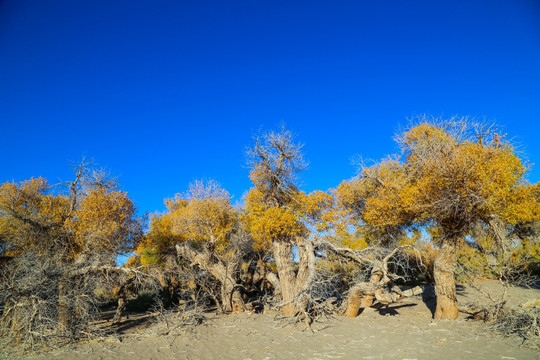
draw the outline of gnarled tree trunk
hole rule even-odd
[[[222,307],[225,312],[231,312],[235,313],[244,311],[245,309],[244,303],[241,295],[240,290],[236,283],[232,277],[227,275],[226,271],[220,273],[222,279],[221,291],[222,303]]]
[[[214,278],[220,282],[221,286],[221,304],[223,312],[237,312],[245,310],[244,303],[239,290],[236,279],[237,272],[240,264],[231,260],[227,264],[218,260],[210,254],[206,253],[198,253],[184,244],[176,244],[177,255],[187,259],[201,268],[209,272]]]
[[[459,239],[454,237],[443,240],[434,263],[434,273],[436,300],[436,310],[434,316],[435,319],[457,319],[459,314],[458,309],[458,305],[454,275],[459,247]]]
[[[347,317],[356,317],[362,308],[366,308],[372,305],[373,301],[377,288],[377,286],[381,279],[383,275],[382,270],[374,268],[371,274],[369,283],[360,283],[353,286],[349,292],[348,300],[347,304],[347,308],[344,314]]]
[[[286,316],[292,316],[296,314],[298,310],[294,303],[296,292],[296,278],[293,263],[291,257],[291,243],[287,241],[273,241],[273,253],[278,272],[279,282],[281,286],[282,302],[284,304],[283,309],[283,314]]]
[[[272,288],[273,296],[281,296],[281,287],[279,278],[277,274],[273,272],[268,269],[268,265],[263,260],[258,260],[257,264],[257,268],[254,274],[253,281],[255,283],[260,282],[259,288],[258,290],[263,294],[269,285]]]

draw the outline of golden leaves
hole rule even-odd
[[[257,217],[252,216],[250,219],[251,229],[252,235],[256,241],[253,247],[257,250],[269,249],[272,241],[285,239],[289,239],[303,232],[305,227],[298,221],[297,215],[287,208],[281,207],[271,207],[260,213],[259,213]]]
[[[452,227],[456,230],[474,222],[495,215],[501,216],[510,223],[538,219],[540,214],[538,199],[534,198],[535,187],[525,183],[523,176],[527,169],[509,145],[503,145],[500,140],[487,143],[468,138],[461,138],[449,132],[441,125],[422,123],[401,135],[406,157],[402,163],[391,159],[363,169],[360,178],[341,185],[338,189],[342,203],[351,209],[355,209],[367,223],[374,225],[404,225],[432,221]],[[501,139],[497,134],[491,134],[492,139]]]
[[[0,238],[7,242],[3,247],[7,250],[16,251],[37,245],[44,247],[50,246],[53,239],[50,237],[56,237],[61,229],[64,219],[69,215],[68,200],[65,196],[53,196],[50,192],[50,187],[44,178],[38,178],[16,183],[6,182],[0,186]]]
[[[150,230],[145,239],[144,246],[137,252],[141,252],[148,247],[154,247],[159,251],[163,251],[167,248],[177,243],[189,240],[214,244],[217,253],[225,253],[226,249],[229,244],[229,237],[238,222],[236,211],[230,203],[229,194],[214,181],[210,180],[206,182],[196,182],[190,185],[189,191],[185,194],[177,194],[174,199],[167,199],[165,202],[169,211],[165,214],[154,216],[151,222]]]
[[[273,241],[291,238],[303,232],[305,227],[300,223],[298,213],[295,213],[292,208],[288,207],[269,206],[265,200],[265,192],[257,187],[253,187],[245,198],[245,211],[242,217],[242,221],[250,231],[255,241],[254,248],[259,251],[269,249]]]
[[[73,199],[66,195],[60,194],[52,194],[51,189],[46,180],[41,178],[15,183],[5,183],[0,186],[0,236],[9,239],[9,247],[22,249],[38,245],[44,248],[48,247],[54,242],[70,249],[70,253],[74,256],[83,251],[122,252],[129,251],[142,235],[142,221],[135,215],[135,206],[124,192],[93,189],[83,195],[73,212],[71,206]]]
[[[81,201],[75,215],[70,221],[69,224],[74,233],[77,244],[85,251],[110,251],[125,252],[132,248],[133,244],[136,244],[142,235],[142,226],[135,212],[135,206],[125,192],[117,191],[108,191],[104,189],[92,189]]]

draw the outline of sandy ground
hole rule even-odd
[[[48,352],[22,355],[10,353],[0,350],[0,357],[32,359],[82,359],[86,360],[111,359],[333,359],[540,359],[540,350],[522,345],[518,338],[504,338],[491,332],[482,322],[466,320],[467,314],[462,312],[458,321],[432,321],[431,303],[428,291],[426,297],[418,296],[379,310],[370,309],[354,319],[338,317],[324,322],[314,324],[313,331],[306,330],[304,325],[285,325],[269,314],[210,315],[205,324],[172,332],[168,335],[161,335],[166,328],[164,323],[148,324],[128,329],[116,339],[94,340],[68,346]],[[517,304],[540,298],[540,290],[519,288],[513,288],[509,297],[512,302]],[[458,287],[460,305],[478,302],[481,296],[473,289],[466,287]],[[499,290],[496,282],[486,282],[481,284],[493,294]]]

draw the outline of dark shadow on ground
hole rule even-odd
[[[532,279],[525,284],[517,285],[516,286],[521,288],[528,289],[540,290],[540,277],[536,277],[536,279]]]
[[[145,328],[155,323],[157,317],[153,314],[149,314],[141,316],[141,314],[130,314],[130,316],[125,318],[117,324],[111,325],[111,329],[120,334],[125,332],[130,329],[137,327],[141,327],[144,325]]]
[[[422,299],[422,300],[430,311],[433,317],[435,313],[436,307],[436,298],[434,288],[435,287],[431,284],[427,284],[423,286]]]
[[[408,307],[416,306],[418,305],[413,303],[407,304],[398,305],[386,304],[377,303],[372,306],[379,314],[383,316],[388,315],[395,316],[400,314],[397,310],[398,309]]]
[[[423,286],[422,300],[428,308],[433,316],[435,315],[436,307],[436,300],[435,289],[434,284],[427,284]],[[457,295],[464,296],[466,297],[466,291],[465,286],[460,284],[456,284],[456,289]]]
[[[100,329],[106,333],[114,333],[121,334],[130,329],[143,326],[147,327],[156,322],[156,314],[148,312],[143,313],[133,312],[125,312],[118,323],[114,324],[113,325],[112,320],[115,314],[116,310],[109,310],[100,313],[99,320],[94,324]]]

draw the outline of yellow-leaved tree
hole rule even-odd
[[[67,196],[51,194],[51,187],[44,178],[35,178],[18,183],[6,182],[0,186],[0,236],[4,241],[4,255],[15,256],[31,248],[36,248],[41,252],[45,252],[49,249],[63,249],[71,246],[71,241],[64,228],[65,222],[70,216],[69,204],[70,200]]]
[[[434,238],[439,248],[434,265],[434,275],[437,304],[434,316],[438,319],[455,319],[458,315],[458,308],[454,275],[457,255],[465,235],[471,231],[471,227],[481,223],[490,228],[495,228],[494,224],[502,222],[513,225],[534,221],[540,217],[540,207],[537,195],[539,184],[529,184],[524,178],[527,168],[512,146],[491,127],[481,127],[465,118],[442,121],[434,119],[422,118],[418,124],[398,135],[397,139],[402,149],[402,155],[388,158],[375,165],[362,168],[359,177],[341,185],[350,195],[350,205],[358,212],[365,223],[376,226],[393,226],[430,225],[436,227],[438,236]]]
[[[262,136],[255,138],[255,144],[249,151],[251,171],[250,176],[254,186],[250,190],[245,199],[245,211],[242,218],[254,239],[254,247],[259,250],[271,251],[277,269],[281,291],[283,313],[287,316],[291,316],[308,306],[300,295],[306,291],[315,274],[315,255],[313,243],[307,239],[310,232],[308,224],[323,232],[329,222],[327,208],[334,202],[331,195],[320,190],[307,195],[298,189],[296,183],[296,175],[306,167],[301,154],[302,146],[294,142],[294,135],[283,127],[280,132],[269,132]],[[293,250],[297,249],[298,261],[295,265]]]
[[[88,173],[85,163],[78,168],[75,181],[67,183],[67,191],[61,186],[51,187],[45,178],[36,178],[18,183],[6,182],[0,186],[0,237],[5,240],[4,253],[14,255],[32,249],[44,254],[49,252],[62,253],[65,262],[81,255],[92,256],[103,254],[110,256],[126,253],[134,248],[142,236],[144,220],[136,214],[136,208],[127,193],[117,190],[115,185],[109,183],[105,186],[92,180],[92,173]]]
[[[175,255],[188,262],[188,266],[195,266],[207,272],[220,283],[220,296],[218,306],[226,312],[243,310],[244,306],[240,291],[240,266],[251,245],[251,239],[247,238],[240,228],[238,220],[238,214],[230,202],[230,195],[214,179],[205,181],[196,181],[189,186],[189,190],[184,194],[177,194],[174,199],[165,200],[168,210],[165,214],[155,216],[152,220],[150,229],[142,246],[138,250],[141,254],[141,262],[145,264],[145,248],[156,249],[158,257],[170,253],[171,249],[175,250]]]
[[[3,274],[2,291],[9,287],[5,301],[6,310],[2,315],[0,322],[6,336],[16,338],[29,336],[33,339],[43,328],[49,331],[54,321],[58,324],[57,331],[63,335],[75,335],[89,320],[87,316],[94,308],[92,302],[92,282],[84,281],[82,277],[89,272],[99,271],[101,265],[115,271],[114,262],[115,256],[132,250],[142,237],[143,219],[137,215],[134,205],[125,192],[118,191],[113,183],[102,176],[103,172],[90,170],[84,161],[76,168],[74,181],[52,186],[43,178],[36,178],[18,183],[8,182],[0,185],[0,237],[2,241],[2,255],[10,261],[10,266],[1,268]],[[26,290],[32,288],[31,293]]]

